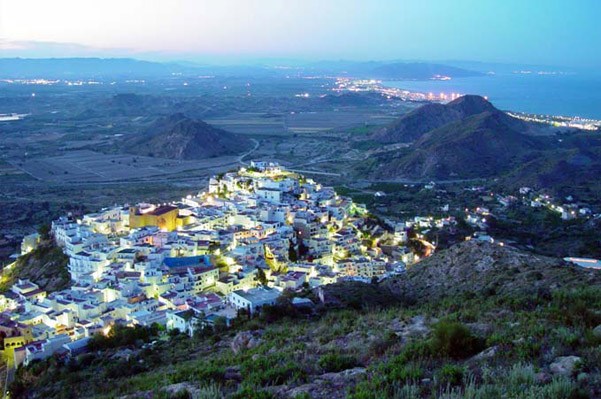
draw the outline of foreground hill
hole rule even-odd
[[[13,398],[87,397],[234,398],[319,398],[327,399],[436,398],[478,398],[563,399],[600,397],[601,391],[601,272],[581,270],[556,260],[486,243],[467,242],[437,254],[411,268],[407,274],[379,284],[342,283],[326,286],[316,291],[287,292],[275,307],[266,307],[260,317],[239,319],[229,330],[220,324],[192,338],[179,334],[161,335],[156,328],[113,328],[108,337],[97,336],[92,343],[93,351],[70,360],[52,358],[18,370],[10,391]],[[292,296],[310,297],[318,305],[312,310],[295,308],[291,303]]]
[[[386,281],[387,286],[395,293],[412,302],[434,301],[451,296],[459,296],[467,294],[494,296],[494,295],[519,297],[531,293],[550,293],[561,288],[581,285],[601,287],[601,272],[574,267],[559,259],[535,255],[505,246],[471,240],[457,245],[434,255],[410,268],[405,275]]]
[[[248,138],[216,128],[202,121],[189,118],[183,114],[177,113],[167,117],[158,119],[147,131],[125,143],[125,152],[146,156],[186,160],[207,158],[228,155],[236,155],[248,150],[253,146]]]

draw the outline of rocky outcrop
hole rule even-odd
[[[558,375],[567,377],[571,377],[575,372],[581,363],[582,359],[577,356],[565,356],[556,358],[552,364],[551,362],[550,369],[551,373]]]
[[[365,368],[359,367],[354,368],[335,373],[328,373],[317,376],[308,383],[295,387],[281,386],[273,388],[273,393],[279,397],[288,398],[294,398],[304,394],[314,399],[342,399],[346,397],[346,393],[349,388],[353,386],[363,378],[367,372]]]
[[[409,268],[405,274],[388,280],[384,283],[392,292],[408,301],[433,301],[441,298],[460,294],[481,295],[513,295],[537,293],[545,295],[558,288],[584,282],[593,285],[601,284],[601,276],[593,271],[571,266],[559,259],[535,255],[505,246],[472,240],[454,246],[446,250],[436,253],[432,256]]]
[[[247,349],[251,349],[258,346],[262,343],[261,335],[261,331],[244,331],[237,333],[230,345],[231,348],[234,353],[237,354]]]

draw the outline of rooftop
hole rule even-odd
[[[274,299],[280,296],[280,291],[270,288],[263,287],[259,287],[245,291],[243,290],[237,290],[233,292],[243,298],[251,302],[260,302]]]

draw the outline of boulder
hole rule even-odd
[[[601,324],[597,326],[593,329],[593,335],[598,338],[601,338]]]
[[[577,367],[582,361],[580,357],[576,356],[564,356],[562,357],[557,357],[554,361],[550,366],[550,370],[552,374],[559,375],[569,377],[573,375]]]
[[[230,345],[231,348],[234,353],[237,354],[246,349],[250,349],[256,347],[262,343],[262,339],[260,337],[261,332],[257,331],[244,331],[237,333]]]
[[[498,353],[499,347],[496,345],[486,349],[479,353],[474,356],[473,356],[472,360],[477,361],[485,360],[486,359],[493,358]]]
[[[430,332],[430,328],[427,326],[425,317],[420,315],[412,318],[409,322],[401,321],[399,319],[395,319],[391,322],[390,327],[394,331],[396,335],[404,339],[410,337],[424,337]]]
[[[225,380],[229,380],[242,381],[242,376],[240,370],[240,368],[236,366],[232,366],[225,369],[224,378]]]
[[[336,373],[328,373],[317,376],[310,382],[296,387],[291,388],[287,386],[278,387],[273,393],[282,397],[293,398],[303,394],[315,399],[342,399],[346,397],[346,392],[348,388],[355,385],[366,373],[366,369],[361,367],[346,370]]]

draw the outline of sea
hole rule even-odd
[[[601,74],[540,74],[534,73],[508,73],[462,78],[454,78],[450,80],[404,81],[382,81],[383,86],[391,87],[426,93],[446,93],[475,94],[487,97],[496,107],[502,110],[548,115],[577,117],[601,120]]]

